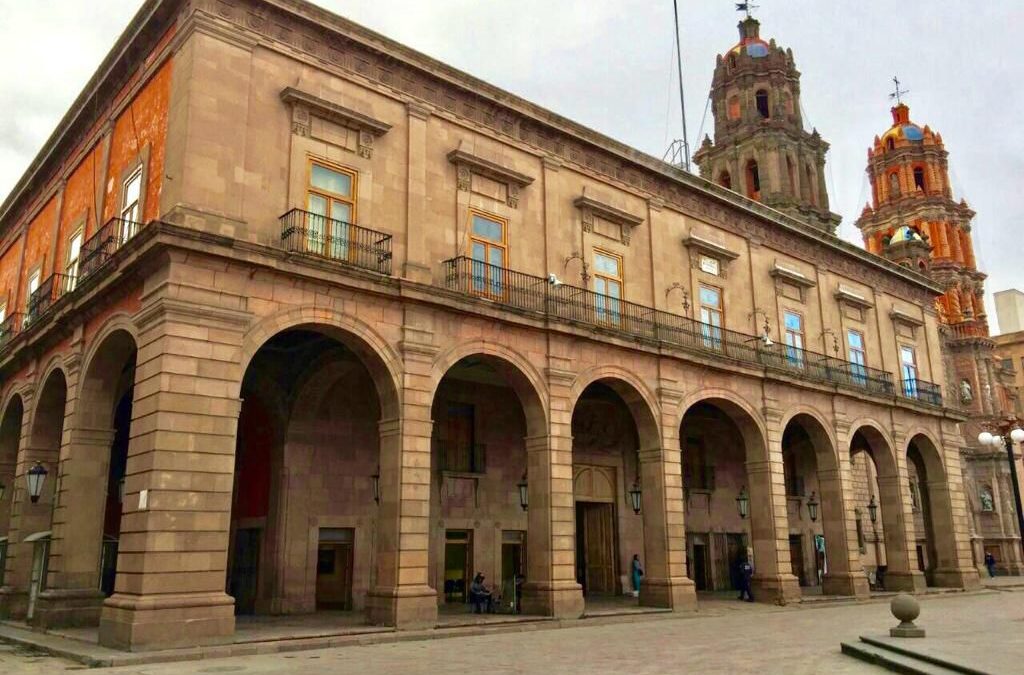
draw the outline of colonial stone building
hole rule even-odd
[[[909,107],[900,101],[892,110],[892,124],[881,136],[877,136],[868,152],[868,172],[873,203],[866,205],[856,224],[863,234],[866,248],[894,262],[927,274],[946,290],[936,303],[940,321],[941,345],[945,361],[946,391],[951,393],[949,403],[960,408],[970,419],[961,425],[968,503],[971,511],[974,561],[979,567],[990,552],[1002,570],[1016,575],[1024,571],[1011,470],[1005,449],[980,446],[977,440],[979,433],[1021,424],[1011,369],[1005,370],[1003,361],[995,354],[996,342],[991,338],[983,300],[985,274],[978,270],[971,235],[973,212],[964,199],[955,200],[948,175],[948,154],[940,134],[911,120]]]
[[[976,586],[961,465],[959,421],[938,385],[947,379],[934,300],[945,288],[919,273],[844,242],[816,225],[674,168],[301,0],[153,0],[145,4],[0,210],[0,384],[1,532],[6,532],[0,610],[42,628],[98,624],[101,643],[135,650],[230,640],[237,613],[292,614],[339,607],[401,630],[435,625],[439,611],[462,611],[471,575],[484,572],[506,608],[516,602],[519,576],[523,613],[578,618],[591,600],[631,594],[630,560],[638,554],[647,570],[637,600],[645,606],[692,610],[698,589],[728,589],[738,559],[753,556],[756,598],[769,603],[798,601],[805,587],[853,597],[870,592],[866,565],[886,561],[885,589]],[[876,538],[866,547],[865,513],[877,514]]]

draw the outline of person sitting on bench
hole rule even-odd
[[[470,586],[469,597],[474,613],[481,613],[483,604],[486,604],[486,613],[492,613],[493,609],[493,598],[490,590],[484,584],[485,575],[478,572]]]

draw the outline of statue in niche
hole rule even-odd
[[[992,494],[988,487],[982,487],[979,493],[979,499],[982,512],[990,512],[994,511],[994,502]]]
[[[973,390],[970,382],[966,379],[962,379],[960,385],[960,396],[962,404],[967,405],[973,402]]]

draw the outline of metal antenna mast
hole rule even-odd
[[[682,165],[688,173],[691,169],[686,119],[683,80],[681,46],[679,27],[678,0],[673,0],[673,4],[675,24],[675,39],[678,67],[678,81],[682,123],[683,137],[681,141],[673,141],[665,156],[670,156],[673,164]]]

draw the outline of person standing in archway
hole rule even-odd
[[[740,585],[740,591],[739,600],[746,599],[749,603],[754,601],[752,593],[751,582],[754,570],[752,565],[749,561],[747,557],[741,557],[739,564],[738,574]]]
[[[633,596],[638,597],[640,588],[640,584],[644,573],[638,554],[634,554],[632,561],[632,573],[631,571],[633,590]]]

